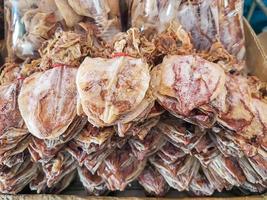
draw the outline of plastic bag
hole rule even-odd
[[[142,31],[145,31],[152,35],[163,31],[168,27],[170,21],[175,20],[176,16],[177,16],[178,10],[182,0],[171,0],[167,1],[155,0],[131,0],[133,1],[128,1],[128,5],[130,6],[129,11],[129,18],[130,26],[132,27],[136,27],[141,28]]]
[[[121,27],[120,12],[119,0],[99,0],[95,1],[75,0],[68,0],[69,5],[71,6],[73,10],[81,16],[83,16],[87,17],[91,20],[93,20],[98,30],[98,35],[106,41],[107,41],[111,40],[114,35],[121,31]]]
[[[178,19],[185,29],[185,30],[190,32],[194,43],[197,49],[204,50],[208,50],[214,42],[218,40],[222,43],[227,51],[233,55],[239,60],[243,60],[245,57],[245,42],[243,26],[242,20],[243,12],[243,8],[244,0],[228,0],[224,1],[216,0],[206,0],[199,3],[191,3],[189,0],[181,4],[178,13]]]
[[[225,47],[231,54],[236,56],[238,60],[243,60],[245,57],[245,38],[243,24],[243,11],[244,1],[242,0],[228,0],[228,2],[226,1],[222,1],[223,4],[225,9],[220,13],[225,13],[221,15],[225,17],[223,18],[219,18],[221,19],[220,28],[220,38]]]
[[[105,1],[101,0],[97,1],[71,0],[7,0],[5,3],[5,17],[6,25],[8,30],[6,34],[7,52],[9,59],[14,60],[17,58],[24,60],[27,58],[35,58],[39,57],[38,49],[41,47],[42,43],[53,36],[58,27],[64,30],[72,30],[78,23],[82,22],[87,23],[95,29],[96,35],[105,41],[109,41],[112,37],[114,35],[121,31],[121,27],[119,7],[119,0],[113,1]]]
[[[171,21],[175,21],[181,24],[185,30],[191,34],[192,40],[195,48],[200,51],[208,51],[215,42],[220,41],[226,49],[240,61],[245,58],[244,36],[242,18],[243,0],[228,0],[224,1],[216,0],[198,0],[194,1],[186,0],[172,0],[168,1],[152,0],[132,0],[129,5],[130,26],[140,28],[148,34],[146,35],[154,35],[163,31],[168,27]]]
[[[49,31],[55,26],[56,22],[60,21],[61,17],[56,11],[56,7],[51,5],[53,1],[48,1],[45,5],[43,1],[37,1],[33,0],[29,1],[25,0],[17,1],[19,0],[9,0],[5,2],[5,20],[7,29],[6,33],[6,37],[7,55],[10,60],[15,60],[16,58],[25,59],[29,57],[33,58],[38,56],[38,49],[44,41],[50,37]]]

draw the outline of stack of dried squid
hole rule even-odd
[[[22,84],[22,80],[20,78],[20,69],[18,65],[13,63],[6,63],[3,67],[1,74],[0,89],[0,109],[0,121],[1,119],[0,128],[0,141],[1,145],[0,150],[0,191],[3,193],[9,193],[14,194],[22,190],[35,176],[37,169],[37,165],[31,161],[31,158],[27,149],[30,141],[31,136],[24,123],[18,107],[18,95],[21,89]]]
[[[34,178],[29,187],[39,193],[59,193],[67,187],[75,177],[77,165],[75,159],[66,151],[66,144],[81,132],[87,120],[83,117],[78,116],[76,111],[77,103],[77,93],[75,80],[80,60],[85,55],[82,49],[84,43],[80,35],[73,32],[58,32],[53,39],[49,40],[40,50],[41,58],[24,66],[25,71],[24,73],[25,77],[18,99],[18,103],[22,117],[32,137],[28,147],[32,160],[38,164],[38,173],[35,179]]]
[[[2,101],[1,109],[3,113],[1,115],[2,138],[1,163],[3,163],[3,178],[11,170],[15,174],[10,174],[7,180],[3,179],[3,190],[1,187],[1,192],[6,193],[17,193],[26,185],[30,182],[30,189],[35,190],[39,193],[59,193],[67,187],[75,177],[76,173],[76,162],[73,158],[66,150],[66,144],[82,130],[87,120],[83,117],[78,116],[76,111],[77,101],[77,93],[75,81],[79,61],[84,55],[86,49],[83,45],[87,40],[82,41],[81,35],[69,32],[58,32],[53,39],[46,42],[40,50],[41,58],[23,63],[21,65],[11,64],[6,64],[2,71],[1,80],[2,84],[1,94]],[[8,181],[18,182],[19,188],[16,189],[17,185],[12,186]],[[22,179],[25,176],[24,173],[28,173],[26,180]],[[34,166],[34,170],[31,171],[30,164]],[[25,168],[34,174],[31,175]],[[18,167],[13,169],[17,163]],[[23,173],[17,176],[16,173]],[[30,161],[27,166],[26,161]]]
[[[235,39],[241,44],[228,46],[226,38],[226,31],[220,29],[221,39],[217,41],[215,32],[209,45],[202,42],[195,44],[194,35],[190,30],[191,35],[174,22],[164,30],[164,26],[154,26],[162,28],[153,38],[145,37],[147,28],[143,27],[144,35],[134,28],[114,39],[113,58],[86,58],[79,68],[76,81],[82,110],[90,123],[97,127],[113,126],[118,135],[127,139],[126,145],[115,150],[111,147],[101,155],[97,157],[101,163],[97,169],[86,164],[90,155],[89,150],[91,145],[104,146],[109,139],[105,134],[106,130],[102,128],[85,132],[90,141],[84,137],[84,142],[80,137],[69,147],[76,149],[74,156],[80,161],[81,169],[80,177],[88,192],[95,194],[104,194],[108,190],[124,190],[127,185],[136,178],[147,191],[154,195],[165,195],[170,187],[182,191],[189,191],[196,195],[211,195],[216,191],[231,190],[234,186],[247,191],[258,193],[266,190],[266,156],[264,122],[264,112],[266,104],[264,95],[265,85],[255,78],[242,75],[244,46],[240,15],[236,15],[236,26],[232,31],[241,37]],[[152,93],[154,105],[160,104],[169,114],[160,112],[162,118],[158,121],[148,116],[153,109],[142,105],[142,100],[137,100],[141,92],[136,93],[140,87],[144,97]],[[138,72],[139,64],[131,62],[141,57],[144,62],[142,71]],[[149,79],[145,74],[148,64],[152,65]],[[131,109],[137,107],[142,117],[138,117]],[[152,14],[139,16],[152,17],[151,23],[154,24],[156,18]],[[211,2],[206,4],[202,4],[204,11],[206,6],[216,6]],[[238,6],[237,2],[229,2],[229,6],[235,5],[234,10]],[[128,113],[135,117],[128,121]],[[259,105],[254,105],[255,95]],[[217,14],[225,14],[220,11],[218,6]],[[222,26],[227,22],[217,22]],[[187,6],[186,2],[181,2],[183,6]],[[141,101],[141,106],[134,104]],[[127,65],[127,75],[124,69]],[[247,99],[241,101],[241,96]],[[134,9],[138,12],[143,9]],[[147,163],[145,169],[143,162]],[[137,20],[133,21],[145,24]],[[146,83],[149,83],[148,90]]]
[[[104,6],[110,13],[101,12],[101,17],[97,15],[99,9],[93,10],[78,1],[54,1],[49,4],[35,3],[33,14],[40,15],[41,6],[54,5],[54,11],[48,13],[64,19],[63,30],[56,30],[51,40],[42,36],[42,46],[38,52],[37,59],[27,60],[22,65],[6,64],[1,76],[1,126],[1,143],[3,147],[0,153],[1,179],[0,192],[5,193],[18,193],[29,183],[31,189],[39,193],[59,193],[68,187],[77,174],[86,191],[92,195],[104,195],[111,191],[124,191],[131,182],[138,181],[149,195],[165,196],[171,188],[180,191],[186,191],[197,196],[210,196],[216,191],[230,190],[235,187],[253,193],[261,193],[267,189],[266,131],[267,115],[266,84],[244,73],[244,41],[240,14],[236,13],[239,1],[224,1],[225,5],[221,5],[222,1],[133,1],[129,3],[132,28],[125,33],[119,33],[111,39],[105,40],[106,30],[100,31],[85,20],[96,17],[95,22],[104,20],[111,25],[116,22],[111,16],[118,16],[119,10],[108,9],[102,1],[97,1],[100,7]],[[200,26],[191,26],[186,19],[185,10],[195,24],[200,22]],[[39,37],[28,29],[23,38],[30,36]],[[72,27],[75,23],[81,21],[74,29],[63,31],[65,26]],[[196,9],[206,14],[198,16]],[[16,183],[10,188],[5,187],[11,183]],[[36,25],[28,23],[35,31]],[[25,21],[29,9],[25,9]],[[45,31],[55,27],[56,22]],[[78,18],[68,17],[72,13]],[[230,10],[236,15],[229,15]],[[155,25],[156,19],[161,23]],[[67,21],[78,19],[74,22]]]
[[[141,72],[137,71],[139,66],[131,61],[139,58],[133,58],[132,37],[140,34],[134,29],[130,29],[125,37],[121,41],[127,40],[124,47],[125,52],[118,57],[109,59],[91,58],[85,59],[78,70],[76,81],[81,104],[81,108],[91,124],[87,129],[70,144],[69,149],[80,164],[80,179],[89,193],[97,195],[104,194],[109,190],[113,191],[118,190],[123,191],[129,183],[136,179],[150,194],[162,196],[166,194],[171,187],[179,191],[188,191],[196,195],[211,195],[216,191],[230,190],[234,187],[254,193],[260,193],[266,190],[266,148],[265,115],[267,103],[265,95],[266,85],[254,77],[228,73],[224,68],[232,62],[237,62],[233,57],[224,50],[226,60],[220,57],[215,53],[222,48],[205,53],[197,53],[191,54],[193,46],[188,44],[190,40],[183,30],[171,24],[169,29],[163,33],[155,40],[158,45],[165,44],[172,45],[168,48],[159,45],[154,51],[166,54],[168,49],[174,50],[174,54],[181,51],[180,55],[166,55],[163,60],[160,64],[152,68],[148,78]],[[153,107],[135,106],[139,112],[131,111],[131,107],[138,97],[135,92],[140,88],[144,91],[151,92],[155,102]],[[116,132],[123,139],[119,139],[124,144],[114,148],[112,140]],[[167,40],[165,36],[172,36],[172,40],[182,45],[173,49],[173,43],[163,43]],[[130,121],[123,121],[128,115],[136,117],[135,113],[141,113],[142,118],[138,116]],[[149,85],[148,90],[144,89],[146,84],[145,79]],[[149,47],[154,46],[145,44],[142,48]],[[141,42],[143,38],[133,38]],[[127,65],[127,75],[123,74]],[[155,112],[159,105],[163,107]],[[102,152],[96,150],[107,148]],[[121,129],[126,131],[121,135]],[[181,38],[186,40],[180,43]],[[97,152],[92,154],[89,150]],[[127,61],[127,64],[119,65]],[[99,129],[95,127],[107,127]],[[208,60],[217,60],[212,62]]]

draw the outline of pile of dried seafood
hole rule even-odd
[[[134,0],[128,2],[132,27],[126,32],[121,32],[119,5],[110,1],[97,1],[51,0],[45,1],[19,1],[17,14],[21,16],[26,31],[17,38],[9,36],[9,62],[4,65],[0,78],[0,169],[0,193],[19,193],[27,185],[38,193],[59,193],[66,189],[77,176],[89,195],[104,195],[111,191],[124,191],[129,184],[136,180],[150,196],[165,196],[171,188],[198,196],[209,196],[218,191],[230,190],[235,187],[242,191],[253,193],[263,193],[267,188],[267,109],[266,84],[256,78],[245,73],[244,40],[241,18],[242,13],[238,12],[242,1],[198,1],[174,0],[166,1]],[[10,0],[6,5],[8,17],[14,2]],[[34,51],[24,50],[25,45]],[[18,58],[23,60],[18,64]]]

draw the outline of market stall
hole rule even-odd
[[[72,0],[6,0],[5,5],[5,42],[6,56],[0,75],[0,184],[1,199],[51,199],[55,198],[70,199],[94,199],[96,195],[109,199],[129,197],[143,198],[147,196],[160,197],[225,197],[240,198],[250,195],[252,200],[264,198],[267,188],[267,60],[262,46],[253,30],[243,16],[244,1],[240,0],[197,0],[193,1],[181,0],[146,0],[110,1],[98,0],[94,1]],[[67,196],[52,196],[64,193]]]

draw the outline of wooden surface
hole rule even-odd
[[[85,197],[70,195],[18,195],[14,196],[10,195],[0,195],[0,200],[123,200],[140,200],[140,198],[132,197],[126,197],[122,198],[116,197],[89,197],[83,196]],[[182,198],[178,200],[190,200],[194,199],[201,200],[267,200],[267,196],[252,196],[250,197],[235,197],[231,198],[227,197],[219,198],[212,198],[208,197],[204,198]],[[142,199],[149,200],[153,200],[162,199],[160,198],[143,198]],[[164,198],[164,200],[172,200],[172,198]]]
[[[264,50],[267,57],[267,32],[264,32],[262,33],[258,36],[260,43]]]

